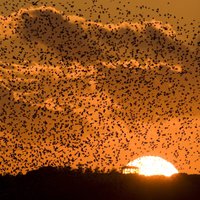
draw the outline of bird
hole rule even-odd
[[[38,0],[39,1],[32,2],[33,7],[34,6],[37,6],[40,1]]]

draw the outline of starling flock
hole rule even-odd
[[[200,56],[198,43],[186,44],[169,24],[154,19],[146,20],[144,16],[138,16],[138,22],[127,22],[125,15],[123,23],[102,23],[98,21],[94,21],[75,15],[68,15],[52,6],[39,6],[40,1],[34,1],[31,8],[23,8],[7,16],[0,16],[0,158],[0,174],[14,174],[23,173],[44,166],[80,166],[105,171],[114,168],[118,169],[138,157],[148,155],[160,156],[171,162],[179,171],[193,173],[200,173],[200,153],[199,149],[200,137]],[[199,30],[197,30],[195,39],[199,37]],[[139,9],[146,9],[142,5]],[[154,10],[160,14],[159,10]],[[169,13],[166,17],[171,17]]]

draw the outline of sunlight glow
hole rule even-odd
[[[129,162],[127,166],[133,166],[138,168],[139,169],[138,174],[148,176],[155,175],[159,175],[170,176],[174,174],[178,173],[178,170],[169,162],[160,157],[156,156],[143,156],[133,161]]]

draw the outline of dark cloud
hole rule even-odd
[[[99,23],[92,22],[76,16],[66,16],[54,9],[50,8],[40,8],[36,9],[22,10],[18,13],[18,27],[17,32],[25,39],[30,42],[31,41],[41,42],[46,45],[51,49],[55,50],[59,54],[68,59],[80,61],[86,64],[96,61],[112,61],[136,59],[141,61],[150,57],[155,62],[163,61],[172,64],[182,64],[186,65],[187,60],[192,54],[188,48],[181,41],[177,39],[175,31],[168,25],[158,21],[152,21],[140,23],[124,23],[117,25],[112,24],[106,25]]]

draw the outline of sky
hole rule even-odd
[[[200,126],[200,84],[199,23],[200,15],[197,9],[200,4],[198,0],[193,0],[184,2],[179,0],[123,1],[94,0],[90,1],[24,1],[16,0],[7,2],[2,0],[0,7],[0,125],[1,164],[0,169],[1,174],[9,173],[13,174],[22,173],[45,166],[68,166],[75,167],[79,166],[95,168],[102,170],[120,169],[129,162],[142,156],[159,156],[173,164],[181,173],[200,174],[199,134]]]

